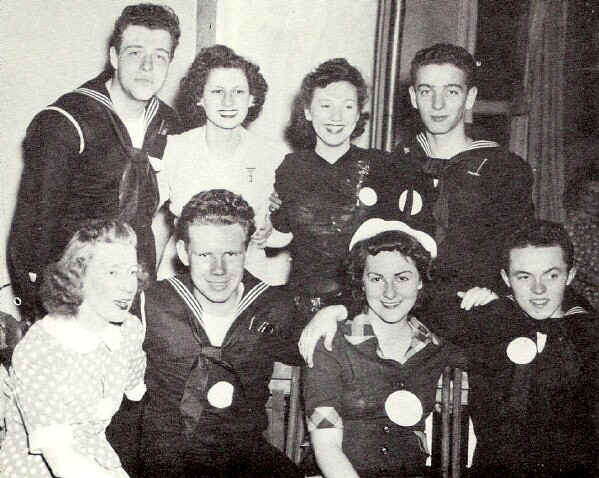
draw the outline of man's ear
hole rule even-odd
[[[501,269],[500,273],[503,280],[508,287],[509,288],[511,288],[511,284],[508,275],[504,269]]]
[[[182,263],[186,266],[189,266],[190,261],[189,260],[189,254],[187,250],[187,248],[183,240],[178,240],[176,243],[176,248],[177,254]]]
[[[475,103],[478,91],[477,87],[473,85],[468,91],[466,99],[466,109],[471,110],[473,107]]]
[[[118,54],[114,46],[112,46],[109,51],[110,61],[112,67],[116,70],[118,69]]]
[[[416,92],[413,86],[410,86],[409,89],[409,93],[412,106],[416,109],[418,109],[418,106],[416,100]]]
[[[571,267],[568,273],[568,276],[566,284],[569,285],[570,285],[574,278],[575,278],[577,271],[576,267],[574,266],[572,267]]]

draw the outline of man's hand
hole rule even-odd
[[[498,299],[498,295],[494,292],[487,288],[479,287],[473,287],[465,292],[461,291],[457,293],[457,296],[461,298],[460,307],[468,311],[473,307],[477,306],[486,305],[494,300]]]
[[[273,227],[269,215],[266,215],[264,224],[259,226],[254,233],[251,238],[252,243],[256,245],[258,248],[263,249],[266,245],[267,241],[273,230]]]
[[[298,345],[301,354],[309,367],[313,367],[313,355],[316,345],[321,337],[324,337],[324,347],[331,352],[333,340],[337,331],[337,323],[346,319],[348,314],[346,307],[341,305],[328,306],[317,312],[304,329],[299,340]]]

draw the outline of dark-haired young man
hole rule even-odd
[[[436,317],[434,330],[449,340],[463,347],[470,363],[468,372],[471,391],[469,401],[477,438],[473,467],[469,476],[480,477],[597,477],[596,445],[599,427],[597,396],[599,392],[599,334],[595,314],[578,305],[565,305],[564,296],[576,273],[573,263],[573,247],[565,230],[560,224],[538,220],[506,237],[503,249],[501,275],[512,294],[471,311],[452,315],[442,314]]]
[[[405,158],[419,163],[434,185],[436,192],[434,211],[436,230],[435,238],[439,247],[435,276],[438,280],[455,284],[458,289],[482,284],[494,289],[499,282],[499,252],[505,237],[516,227],[532,219],[534,214],[531,192],[533,179],[531,169],[522,159],[502,148],[493,141],[475,140],[467,135],[465,127],[465,113],[473,108],[477,94],[474,78],[475,62],[471,54],[461,47],[449,44],[436,44],[418,52],[412,61],[410,95],[412,106],[418,110],[424,129],[413,141],[400,147],[399,151]]]
[[[116,22],[109,44],[109,57],[111,68],[73,91],[62,96],[53,104],[43,109],[29,125],[24,143],[24,168],[8,248],[9,267],[15,294],[23,299],[22,311],[33,319],[41,313],[38,307],[37,292],[45,266],[56,259],[82,221],[92,218],[118,217],[130,223],[138,235],[138,258],[153,274],[155,267],[155,248],[151,225],[158,194],[152,162],[162,156],[167,132],[175,128],[178,122],[175,112],[155,96],[164,84],[180,35],[179,19],[170,7],[143,3],[126,7]]]
[[[253,210],[242,197],[226,190],[212,190],[198,193],[184,207],[176,226],[177,250],[179,258],[189,269],[187,273],[158,282],[143,294],[140,303],[140,315],[146,325],[144,347],[148,360],[146,375],[147,401],[144,411],[140,455],[143,462],[141,476],[145,478],[185,478],[266,477],[297,478],[304,476],[285,455],[267,443],[262,435],[267,425],[265,406],[269,395],[268,385],[275,361],[297,364],[301,361],[296,344],[302,324],[297,317],[293,300],[284,288],[267,285],[244,270],[247,247],[255,228]]]

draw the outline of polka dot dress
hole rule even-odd
[[[119,458],[106,439],[105,430],[119,407],[124,393],[130,392],[133,399],[143,393],[143,380],[146,363],[145,354],[142,349],[143,333],[140,322],[131,315],[121,326],[109,325],[104,338],[84,353],[48,332],[48,318],[36,322],[15,349],[8,385],[10,395],[6,413],[7,435],[0,451],[0,478],[53,477],[41,454],[46,445],[58,443],[69,443],[74,450],[98,463],[118,476],[127,476],[122,469]]]

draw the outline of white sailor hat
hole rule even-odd
[[[387,221],[379,218],[372,218],[363,222],[354,233],[351,239],[349,246],[350,251],[356,243],[370,238],[380,233],[390,231],[401,231],[413,237],[428,251],[432,258],[437,257],[437,246],[435,240],[427,233],[412,228],[403,222],[395,220],[391,221]]]

